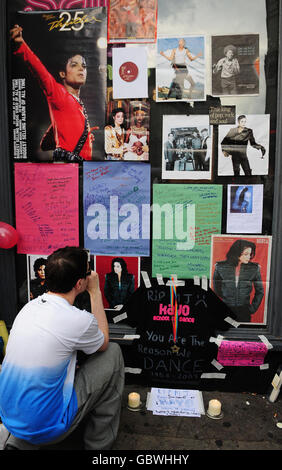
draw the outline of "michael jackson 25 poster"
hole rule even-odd
[[[106,7],[88,9],[45,12],[18,12],[10,18],[10,55],[9,106],[11,122],[11,150],[14,160],[35,161],[79,162],[86,160],[104,160],[104,130],[105,120],[107,48],[107,20]]]

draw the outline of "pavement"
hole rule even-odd
[[[217,420],[209,418],[206,414],[198,417],[159,416],[146,409],[147,394],[152,388],[131,384],[126,385],[124,391],[119,432],[111,452],[113,455],[122,451],[244,451],[282,451],[282,419],[282,398],[280,394],[274,403],[270,403],[266,396],[254,393],[249,393],[202,391],[205,412],[208,408],[209,400],[216,399],[221,402],[223,417]],[[82,435],[84,429],[78,428],[67,440],[55,446],[51,446],[44,450],[83,450]],[[140,411],[130,411],[127,406],[128,402],[128,394],[133,391],[138,392],[141,397],[142,406]]]

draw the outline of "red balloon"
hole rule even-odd
[[[0,248],[8,249],[13,247],[17,244],[19,236],[15,228],[10,225],[0,221]]]

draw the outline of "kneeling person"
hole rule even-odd
[[[84,441],[85,449],[94,450],[108,449],[112,447],[118,431],[122,392],[124,384],[124,367],[122,355],[118,344],[109,343],[108,325],[102,301],[98,275],[89,269],[87,252],[79,247],[66,247],[56,251],[48,257],[46,265],[46,281],[49,291],[24,306],[17,316],[11,329],[0,376],[0,416],[5,426],[10,433],[6,447],[9,451],[14,448],[21,450],[35,449],[65,439],[88,414],[88,420],[85,428]],[[90,295],[91,313],[77,308],[73,305],[77,295],[87,290]],[[89,355],[80,368],[76,369],[76,357],[79,350]]]

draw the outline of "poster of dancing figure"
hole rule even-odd
[[[107,29],[107,16],[105,7],[81,10],[61,10],[49,12],[18,12],[10,15],[9,22],[10,35],[9,68],[9,104],[11,124],[11,148],[14,160],[33,161],[37,162],[46,161],[75,162],[104,159],[103,145],[105,118]]]

